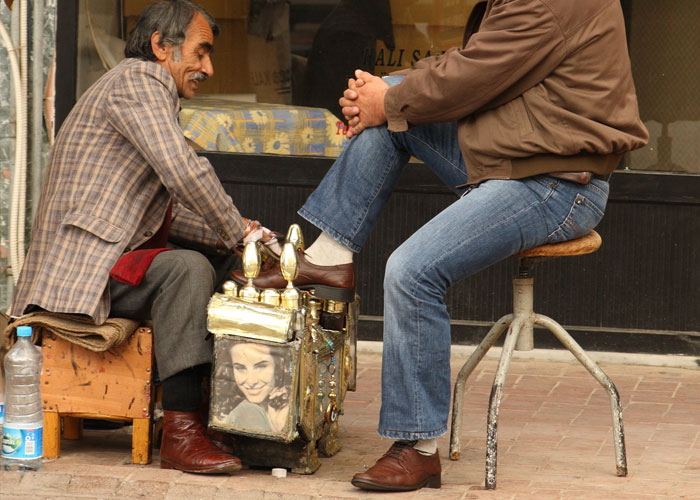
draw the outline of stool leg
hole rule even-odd
[[[452,460],[459,460],[460,456],[460,438],[462,417],[462,411],[464,396],[464,387],[469,376],[503,332],[508,327],[512,321],[514,315],[510,314],[499,319],[493,326],[462,367],[457,377],[454,388],[453,395],[453,403],[450,442],[450,449],[449,458]]]
[[[150,418],[135,418],[132,422],[132,463],[137,464],[149,464],[151,461],[151,422]]]
[[[48,411],[44,411],[43,447],[43,458],[57,458],[60,452],[60,415],[56,412]]]
[[[626,453],[624,435],[622,415],[619,394],[614,384],[604,372],[600,368],[584,351],[580,346],[562,326],[552,319],[546,316],[535,314],[535,324],[545,327],[553,333],[557,338],[576,358],[589,372],[608,393],[610,397],[613,419],[614,445],[617,469],[617,475],[623,477],[627,475]]]
[[[63,438],[67,439],[76,440],[82,438],[82,419],[77,417],[63,416]]]
[[[521,315],[530,316],[533,314],[534,293],[534,277],[518,277],[513,279],[513,310],[516,317]],[[534,325],[532,321],[528,321],[522,325],[515,348],[518,351],[530,351],[534,349]]]
[[[529,322],[530,318],[521,316],[514,319],[509,329],[506,337],[491,391],[487,421],[486,466],[485,485],[485,489],[494,489],[496,485],[497,451],[497,435],[498,417],[504,382],[506,377],[511,359],[521,328]]]

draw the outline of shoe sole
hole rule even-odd
[[[420,489],[424,487],[438,489],[441,487],[441,475],[431,476],[427,478],[421,484],[413,486],[399,486],[383,484],[372,481],[360,479],[352,479],[351,484],[356,487],[361,489],[373,491],[411,491]]]
[[[171,469],[178,470],[183,472],[201,474],[230,474],[239,471],[243,468],[241,464],[233,464],[222,466],[218,468],[196,469],[191,469],[181,468],[176,466],[172,463],[168,461],[161,461],[160,468],[163,469]]]
[[[343,288],[317,284],[307,284],[305,285],[295,286],[300,290],[311,292],[316,297],[329,300],[333,300],[338,302],[353,303],[355,300],[355,288]],[[234,280],[239,286],[243,286],[247,283],[242,283],[234,279]],[[284,289],[276,289],[280,291]]]
[[[324,299],[340,302],[352,303],[355,299],[355,290],[348,288],[330,287],[332,286],[313,284],[303,285],[296,287],[301,290],[310,291],[315,296]]]

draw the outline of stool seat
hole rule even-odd
[[[575,239],[558,243],[541,245],[518,253],[515,256],[519,258],[534,257],[554,257],[582,255],[592,253],[598,250],[602,243],[601,237],[595,230],[591,230],[588,234]]]

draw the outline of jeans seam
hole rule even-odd
[[[414,353],[414,359],[416,359],[416,364],[414,368],[415,373],[420,373],[422,360],[420,355],[422,350],[418,346],[422,345],[423,325],[420,319],[419,309],[417,306],[414,310],[414,318],[418,333],[416,340],[413,347]],[[418,384],[413,384],[413,397],[417,419],[418,428],[422,428],[424,418],[417,389]],[[413,300],[416,300],[415,296]]]
[[[375,192],[371,193],[371,198],[365,206],[364,212],[361,218],[358,219],[352,230],[352,237],[354,238],[358,233],[360,228],[364,223],[369,212],[369,208],[375,201],[385,183],[387,175],[391,169],[385,168],[382,175],[381,182],[377,184],[377,188]],[[387,165],[393,165],[399,155],[395,150],[391,158]]]
[[[561,183],[559,179],[554,179],[550,177],[551,181],[545,181],[542,179],[535,179],[538,183],[545,187],[549,190],[545,198],[542,199],[540,203],[544,204],[553,196],[556,191],[556,187],[558,187]],[[537,194],[537,191],[533,189],[528,185],[529,189]]]
[[[407,431],[382,428],[378,429],[379,434],[384,437],[399,439],[429,439],[432,437],[438,437],[447,433],[447,426],[443,425],[439,428],[427,431]]]
[[[608,195],[598,186],[595,183],[591,182],[588,185],[589,188],[594,190],[597,191],[600,196],[607,197]]]
[[[574,227],[574,221],[573,219],[574,213],[581,204],[585,205],[597,215],[600,221],[604,215],[604,212],[592,202],[585,195],[578,193],[575,200],[565,218],[557,227],[555,230],[548,234],[547,239],[549,241],[558,233],[562,232],[565,227],[570,227],[576,235],[578,232]],[[581,203],[576,203],[581,199]]]
[[[415,141],[419,142],[424,145],[428,149],[434,152],[433,153],[442,158],[445,162],[453,167],[455,171],[466,176],[466,169],[462,170],[459,165],[454,164],[451,160],[445,157],[443,153],[435,148],[420,137],[411,133],[410,130],[404,133],[410,135]],[[454,186],[449,186],[452,188]]]

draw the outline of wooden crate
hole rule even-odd
[[[151,328],[141,326],[127,341],[105,352],[94,352],[50,334],[44,335],[42,343],[43,367],[41,380],[44,415],[44,457],[51,458],[60,454],[60,418],[64,417],[64,438],[80,438],[80,418],[132,420],[133,428],[132,459],[134,463],[150,463],[151,421],[153,394],[153,341]]]

